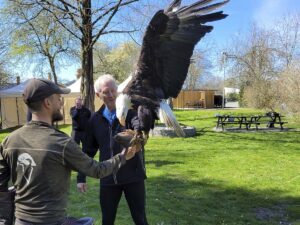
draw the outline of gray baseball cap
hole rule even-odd
[[[23,92],[23,97],[24,101],[26,104],[34,102],[40,101],[54,94],[66,94],[70,93],[71,90],[68,88],[62,88],[57,85],[53,82],[49,80],[43,79],[33,78],[28,81]]]

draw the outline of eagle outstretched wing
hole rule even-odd
[[[201,0],[189,6],[180,7],[181,0],[174,0],[167,9],[158,11],[151,20],[147,28],[143,41],[140,57],[137,66],[137,70],[128,86],[124,90],[131,95],[137,94],[141,96],[160,99],[166,99],[170,97],[176,98],[178,95],[186,78],[194,48],[201,38],[207,33],[211,31],[214,27],[205,25],[205,23],[222,19],[227,16],[222,11],[210,13],[227,3],[229,0],[213,4],[209,4],[215,0]]]

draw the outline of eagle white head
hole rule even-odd
[[[125,126],[126,117],[127,117],[128,110],[132,108],[132,105],[130,97],[128,95],[120,93],[116,100],[116,115],[119,121],[122,126]]]

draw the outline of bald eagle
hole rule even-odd
[[[178,136],[183,136],[185,135],[166,101],[170,97],[175,98],[177,97],[186,78],[192,54],[195,46],[204,35],[214,28],[203,24],[209,22],[223,19],[227,16],[222,11],[212,12],[226,3],[230,0],[216,3],[211,3],[215,0],[202,0],[188,6],[181,6],[181,0],[175,0],[164,10],[159,10],[152,18],[146,30],[143,40],[140,56],[137,64],[137,68],[133,75],[129,76],[119,87],[118,92],[120,93],[116,100],[116,115],[122,125],[125,125],[126,116],[129,109],[137,110],[137,115],[140,122],[140,129],[136,131],[136,137],[141,137],[144,141],[148,139],[149,130],[154,128],[155,119],[159,119],[169,127],[172,127]]]

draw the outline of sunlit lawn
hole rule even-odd
[[[197,130],[197,136],[190,138],[151,138],[148,142],[146,148],[146,165],[148,178],[146,182],[147,192],[147,213],[149,224],[177,225],[207,224],[211,225],[220,224],[239,224],[243,225],[248,224],[300,224],[300,129],[287,132],[214,132],[215,120],[215,114],[220,113],[243,115],[256,114],[260,111],[241,109],[239,110],[210,110],[176,111],[177,118],[182,124],[195,126]],[[99,205],[99,181],[94,179],[88,179],[89,190],[87,194],[80,194],[75,191],[76,174],[74,172],[68,211],[70,215],[78,217],[89,216],[96,218],[96,224],[101,224],[101,215]],[[117,214],[116,225],[122,225],[133,224],[129,210],[123,198]],[[285,120],[289,122],[284,127],[300,128],[300,123],[287,116]],[[65,126],[61,129],[68,133],[70,132],[70,126]],[[0,134],[2,139],[4,134]]]

